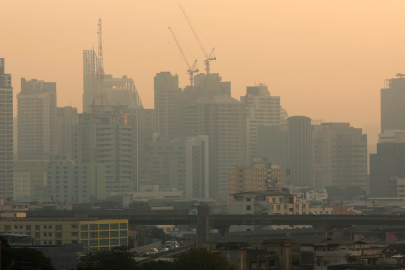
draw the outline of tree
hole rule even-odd
[[[142,264],[142,269],[145,270],[178,270],[174,267],[174,263],[170,261],[149,261]]]
[[[136,256],[136,252],[132,252],[129,247],[125,246],[119,246],[107,251],[100,251],[92,253],[89,253],[79,259],[77,266],[77,270],[122,270],[131,269],[135,270],[137,269],[141,269],[133,257]]]
[[[53,266],[50,258],[44,256],[42,252],[34,249],[28,248],[14,248],[10,246],[5,238],[0,236],[1,246],[1,269],[19,270],[22,269],[27,270],[34,269],[51,270],[55,270]]]
[[[151,227],[147,227],[147,237],[151,238],[155,238],[163,240],[165,240],[168,236],[164,231],[156,226],[149,226]]]
[[[220,255],[206,250],[201,248],[190,248],[189,250],[174,257],[173,262],[176,270],[213,270],[211,269],[220,270],[229,270],[234,269],[226,259]]]

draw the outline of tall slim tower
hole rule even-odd
[[[311,119],[307,117],[303,116],[295,116],[287,118],[288,132],[288,166],[291,171],[291,178],[293,186],[306,187],[312,187],[312,142]],[[290,179],[287,176],[287,185]]]
[[[0,115],[2,119],[0,123],[0,193],[0,197],[5,198],[13,198],[13,90],[11,82],[11,74],[5,74],[5,63],[4,58],[0,58]]]
[[[405,130],[405,118],[403,117],[405,114],[405,108],[404,104],[405,96],[405,74],[397,74],[397,78],[389,79],[385,81],[385,87],[381,91],[381,133],[384,133],[385,130],[394,129],[398,129]]]

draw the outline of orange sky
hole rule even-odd
[[[232,96],[238,99],[245,93],[246,86],[261,82],[267,84],[272,95],[281,95],[281,103],[290,115],[305,115],[317,120],[323,117],[326,121],[347,121],[359,127],[364,123],[375,123],[380,121],[379,91],[385,79],[394,77],[397,72],[405,72],[405,37],[403,33],[405,0],[350,0],[328,1],[277,0],[223,1],[219,0],[191,1],[149,0],[97,0],[37,0],[33,1],[13,0],[2,0],[0,4],[0,57],[6,58],[6,72],[12,74],[15,93],[20,92],[20,77],[33,78],[57,82],[58,106],[73,105],[81,110],[82,96],[82,50],[97,46],[97,19],[101,16],[103,20],[103,42],[105,72],[119,77],[125,74],[134,79],[142,100],[146,108],[153,108],[153,78],[156,72],[169,71],[179,74],[181,88],[187,84],[186,66],[167,28],[171,26],[184,46],[184,50],[192,63],[189,51],[199,59],[199,68],[203,70],[203,55],[178,6],[182,4],[194,22],[215,47],[217,60],[212,63],[212,72],[219,72],[225,81],[232,81]],[[210,45],[201,37],[208,51]]]

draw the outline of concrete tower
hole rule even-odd
[[[286,181],[289,186],[288,182],[291,178],[291,183],[295,186],[303,187],[305,186],[312,187],[312,143],[311,120],[310,118],[303,116],[294,116],[287,119],[288,131],[288,166],[291,172],[291,177],[286,176]]]
[[[405,118],[403,117],[405,114],[405,108],[404,104],[405,96],[405,74],[397,74],[397,78],[389,79],[385,81],[385,87],[381,91],[381,133],[384,133],[385,130],[395,129],[400,130],[405,130]]]

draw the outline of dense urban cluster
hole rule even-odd
[[[381,92],[381,128],[375,153],[362,128],[353,127],[350,123],[328,122],[303,116],[290,116],[281,105],[281,97],[272,95],[264,83],[246,87],[246,94],[237,99],[232,97],[231,82],[224,81],[218,73],[212,73],[208,63],[216,57],[207,56],[205,74],[189,66],[190,84],[183,88],[179,87],[179,76],[168,71],[160,72],[154,76],[154,108],[145,108],[132,78],[125,75],[119,78],[104,72],[103,55],[99,45],[99,51],[83,50],[83,108],[57,107],[57,82],[21,78],[16,103],[10,74],[6,73],[5,58],[0,58],[0,230],[3,246],[10,258],[1,262],[3,268],[41,267],[45,269],[129,269],[267,269],[371,269],[397,269],[405,264],[404,220],[405,207],[405,75],[401,74],[387,81]],[[38,257],[36,262],[21,259],[27,257]],[[43,253],[36,253],[20,247],[30,247]],[[101,42],[101,20],[99,20],[99,37]]]

